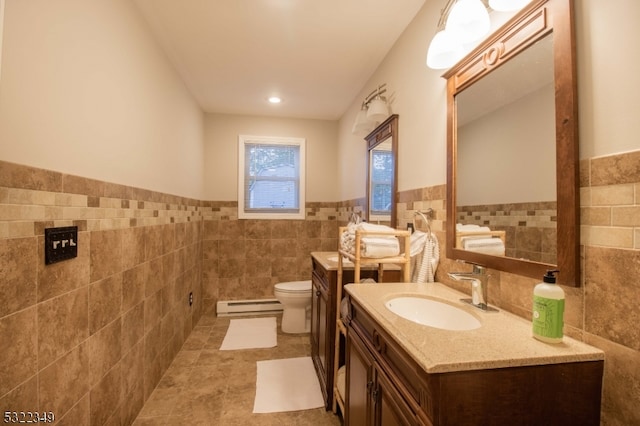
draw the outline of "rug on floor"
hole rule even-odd
[[[324,407],[324,401],[316,373],[311,357],[299,357],[286,359],[257,361],[257,375],[256,392],[253,413],[266,413],[305,410]]]
[[[220,350],[233,350],[244,349],[269,348],[277,346],[277,326],[275,317],[262,317],[264,318],[234,319],[231,320],[226,334],[221,345]]]

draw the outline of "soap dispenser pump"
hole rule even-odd
[[[559,270],[548,270],[544,276],[543,281],[534,287],[533,298],[533,336],[538,340],[549,343],[560,343],[563,339],[563,320],[565,300],[565,294],[561,287],[556,284],[556,278],[554,274]]]

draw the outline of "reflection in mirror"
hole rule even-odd
[[[369,202],[369,212],[368,216],[370,222],[390,222],[391,208],[393,202],[392,191],[394,167],[391,138],[388,138],[369,150],[370,189],[368,194]]]
[[[552,34],[549,34],[494,71],[456,95],[457,135],[456,248],[535,261],[556,265],[556,223],[557,218],[555,130],[555,96]]]
[[[519,12],[444,75],[447,80],[447,257],[538,279],[550,268],[559,269],[558,283],[570,286],[580,286],[577,90],[572,0],[536,0]]]
[[[397,165],[397,150],[398,138],[397,133],[398,115],[394,114],[383,122],[366,137],[368,147],[367,162],[367,191],[365,211],[367,221],[396,227]]]

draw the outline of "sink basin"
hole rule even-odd
[[[420,324],[436,328],[448,330],[471,330],[481,327],[480,321],[472,315],[465,311],[448,304],[429,299],[417,297],[396,297],[386,302],[385,307],[397,315],[410,321]]]
[[[329,261],[338,263],[338,256],[336,255],[334,256],[328,256],[327,259]],[[343,257],[343,264],[352,263],[349,259]]]

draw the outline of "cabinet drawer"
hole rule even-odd
[[[324,288],[328,288],[329,286],[329,278],[327,275],[327,271],[318,263],[317,262],[313,262],[313,266],[312,277],[316,279],[319,283],[321,283]]]

